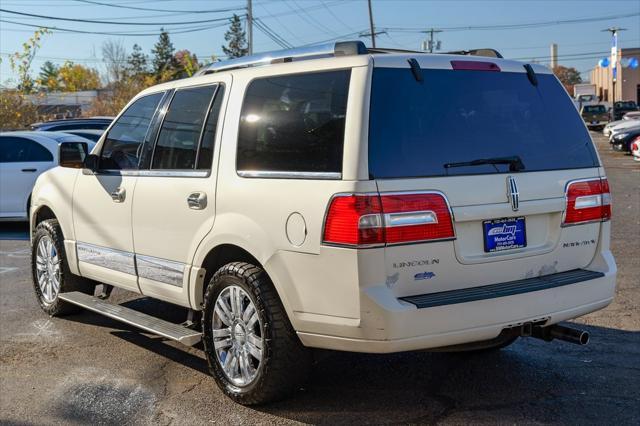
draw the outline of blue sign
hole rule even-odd
[[[524,216],[515,218],[510,218],[487,220],[483,222],[485,241],[484,240],[485,252],[493,252],[511,249],[526,247],[526,229]]]

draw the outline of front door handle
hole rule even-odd
[[[35,172],[38,170],[34,168],[26,168],[21,170],[23,172]]]
[[[202,192],[195,192],[188,195],[187,202],[190,209],[199,210],[206,208],[207,202],[207,198],[206,193]]]
[[[124,202],[126,196],[126,192],[125,188],[119,187],[118,187],[110,194],[113,201],[117,203],[121,203]]]

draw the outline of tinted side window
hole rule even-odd
[[[163,122],[154,151],[151,169],[158,169],[191,170],[195,168],[196,157],[203,126],[216,86],[209,86],[178,90],[175,94]]]
[[[220,112],[224,95],[224,86],[220,85],[215,95],[215,99],[213,103],[208,117],[200,146],[197,163],[197,169],[212,169],[213,149],[215,144],[215,140]]]
[[[0,162],[6,163],[11,162],[49,162],[53,161],[53,156],[51,152],[38,143],[28,139],[20,137],[2,137],[0,140]]]
[[[237,171],[325,172],[342,172],[342,162],[345,120],[350,70],[291,75],[259,79],[252,82],[247,89],[242,109],[238,140]]]
[[[141,98],[134,102],[120,117],[110,130],[103,146],[101,155],[100,164],[101,169],[122,170],[138,168],[139,154],[139,150],[145,139],[150,124],[158,104],[163,97],[163,93],[156,93]]]

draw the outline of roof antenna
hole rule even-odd
[[[423,77],[421,69],[418,62],[415,58],[409,58],[408,62],[411,68],[412,73],[416,81],[421,82],[423,81]]]
[[[537,86],[538,82],[537,77],[531,65],[529,64],[525,64],[524,67],[527,73],[527,76],[530,82],[533,86]]]

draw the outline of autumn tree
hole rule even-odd
[[[153,61],[153,72],[157,82],[167,81],[173,78],[173,74],[175,71],[176,67],[174,55],[174,48],[167,32],[162,29],[158,41],[154,46],[152,52],[154,56]]]
[[[18,90],[24,94],[28,94],[32,92],[34,88],[34,81],[30,74],[32,62],[41,44],[42,36],[52,33],[49,29],[41,28],[34,32],[33,36],[29,38],[27,42],[23,43],[22,47],[22,51],[11,54],[9,58],[11,70],[18,75]]]
[[[234,14],[229,28],[225,34],[225,40],[229,44],[226,46],[222,46],[222,50],[229,58],[233,58],[245,56],[248,54],[248,50],[245,32],[242,28],[242,24],[238,15]]]
[[[0,130],[14,130],[27,128],[29,124],[39,121],[37,106],[26,98],[19,90],[8,89],[0,90]]]
[[[56,91],[60,89],[59,78],[59,67],[55,65],[50,61],[45,61],[42,66],[37,80],[38,85],[41,90],[50,91]]]
[[[568,93],[573,94],[573,85],[582,83],[582,79],[578,70],[572,67],[555,66],[552,71],[564,86]]]
[[[200,67],[198,60],[196,55],[185,49],[186,50],[181,50],[175,53],[174,58],[177,66],[176,75],[177,78],[191,77]]]
[[[61,89],[65,91],[71,92],[87,90],[95,90],[101,87],[99,73],[95,69],[86,67],[69,61],[67,61],[59,68],[59,78]]]

